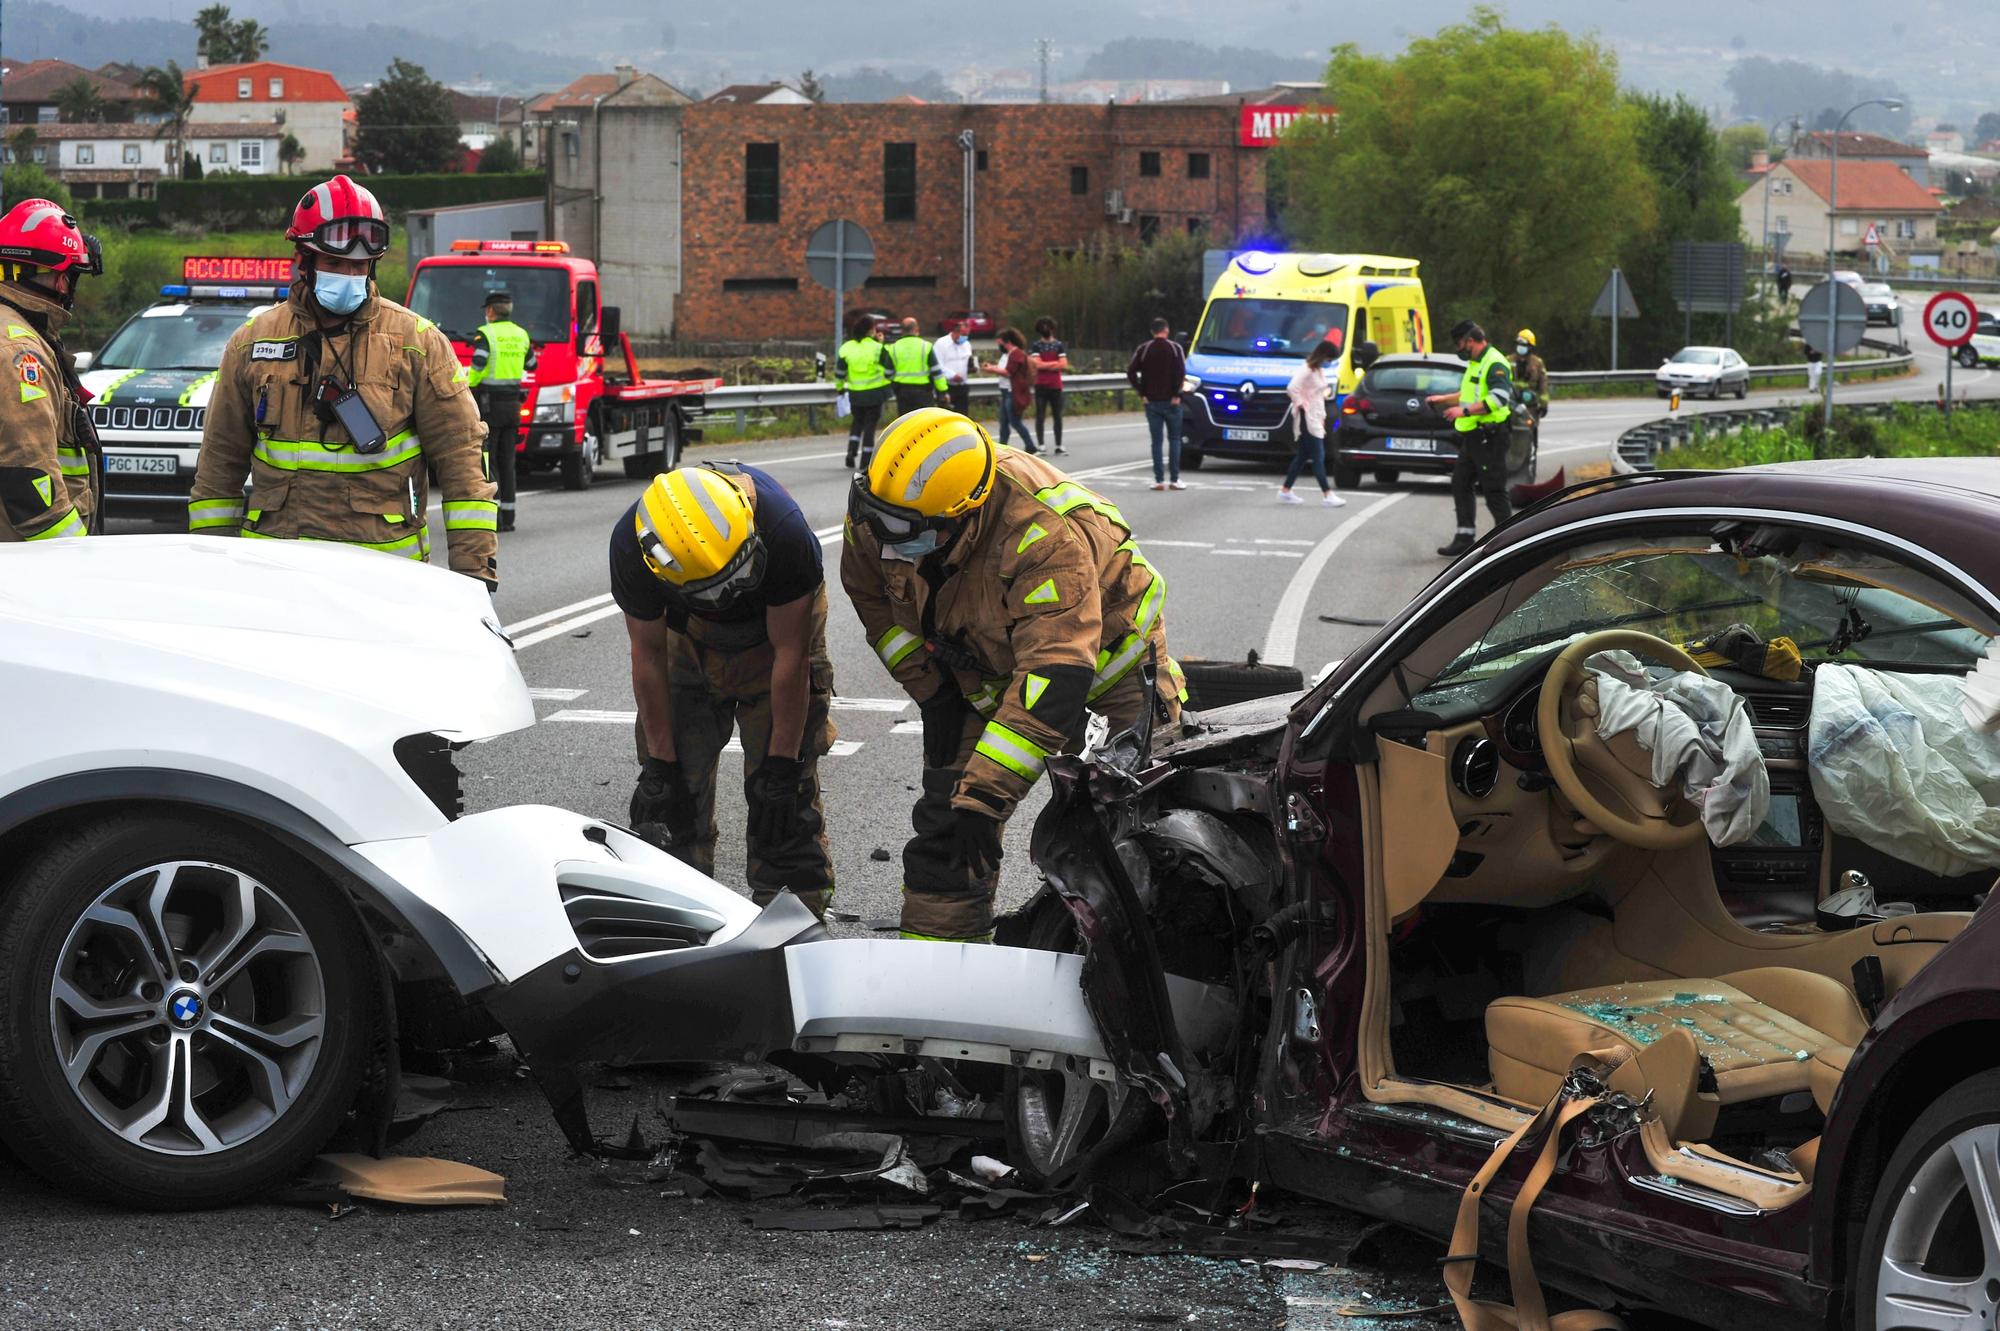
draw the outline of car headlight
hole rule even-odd
[[[557,424],[574,423],[574,385],[557,385],[543,388],[538,391],[533,420],[536,424]]]
[[[1202,386],[1202,380],[1199,376],[1187,375],[1184,379],[1182,393],[1190,393],[1198,391]]]

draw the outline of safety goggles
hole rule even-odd
[[[93,276],[102,275],[105,271],[100,240],[95,234],[82,233],[86,253],[85,262],[71,270],[79,273]]]
[[[760,537],[753,533],[724,568],[707,578],[688,582],[677,582],[669,573],[671,559],[663,544],[643,530],[640,537],[642,555],[650,571],[669,584],[675,594],[692,609],[710,612],[726,610],[757,589],[764,579],[768,560],[766,549]]]
[[[854,524],[866,527],[882,545],[889,545],[908,541],[927,530],[947,532],[955,529],[961,519],[954,517],[926,516],[911,510],[893,505],[875,495],[869,487],[866,473],[856,473],[851,491],[847,515]]]
[[[309,238],[309,246],[322,252],[343,257],[354,257],[357,252],[371,258],[380,258],[389,247],[390,229],[386,220],[367,218],[342,218],[324,222],[314,229]]]

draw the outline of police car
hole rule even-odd
[[[96,353],[78,353],[79,379],[92,396],[91,414],[103,446],[106,512],[121,516],[167,516],[185,504],[194,481],[197,455],[216,374],[229,339],[249,318],[287,297],[293,259],[240,256],[185,256],[181,282],[161,287],[161,299],[127,320]]]
[[[1956,356],[1960,365],[1969,368],[2000,363],[2000,315],[1985,311],[1980,311],[1974,333],[1970,341],[1957,349]]]

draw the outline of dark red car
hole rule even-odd
[[[996,332],[997,324],[992,314],[985,310],[959,310],[947,314],[938,322],[937,331],[941,334],[950,332],[955,326],[963,324],[968,337],[992,336]]]
[[[1073,1173],[1147,1131],[1189,1172],[1220,1159],[1271,1182],[1456,1240],[1447,1273],[1477,1251],[1505,1264],[1510,1211],[1522,1211],[1514,1298],[1534,1276],[1586,1305],[1665,1310],[1718,1327],[1994,1327],[2000,1308],[2000,923],[1983,903],[2000,861],[2000,657],[2000,461],[1938,459],[1815,463],[1742,472],[1656,474],[1571,487],[1484,540],[1308,691],[1203,713],[1179,734],[1050,762],[1054,792],[1033,844],[1049,886],[1014,927],[1012,942],[1088,951],[1082,984],[1119,1080],[1022,1070],[1009,1103],[1024,1163],[1047,1177]],[[1745,787],[1684,795],[1692,760],[1663,779],[1630,733],[1599,737],[1621,696],[1598,670],[1608,649],[1657,660],[1691,688],[1730,701],[1713,718]],[[1192,1035],[1186,980],[1235,996],[1233,1033]]]

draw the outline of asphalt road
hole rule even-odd
[[[916,1233],[812,1234],[753,1232],[723,1205],[667,1194],[613,1168],[570,1158],[540,1098],[502,1062],[466,1073],[457,1112],[430,1122],[402,1149],[469,1161],[508,1174],[511,1204],[496,1211],[422,1212],[370,1206],[335,1222],[314,1208],[262,1203],[204,1216],[125,1215],[55,1195],[12,1164],[0,1162],[0,1326],[161,1328],[464,1327],[1090,1327],[1173,1323],[1235,1328],[1351,1326],[1333,1310],[1370,1291],[1372,1277],[1284,1274],[1243,1264],[1109,1254],[1091,1232],[1026,1230],[1013,1221],[945,1222]],[[1075,421],[1061,465],[1121,507],[1168,584],[1167,629],[1176,656],[1240,661],[1250,651],[1312,671],[1364,642],[1371,628],[1321,623],[1319,614],[1385,618],[1444,566],[1433,552],[1454,526],[1442,478],[1363,486],[1342,509],[1277,505],[1271,473],[1213,460],[1180,492],[1153,492],[1142,419],[1098,416]],[[622,819],[634,775],[625,633],[605,590],[605,539],[639,488],[614,474],[581,494],[539,477],[522,495],[519,530],[503,539],[498,607],[537,699],[538,724],[462,754],[471,808],[541,801]],[[737,456],[774,472],[827,540],[840,745],[823,765],[840,909],[867,919],[893,916],[920,752],[914,716],[866,645],[833,572],[848,476],[837,437],[694,450],[690,459]],[[1655,400],[1557,399],[1542,431],[1541,470],[1604,462],[1619,431],[1665,411]],[[720,879],[740,882],[742,800],[735,758],[723,759]],[[1944,362],[1925,342],[1916,378],[1842,391],[1842,399],[1934,396]],[[1002,904],[1018,904],[1033,885],[1024,847],[1038,796],[1011,827]],[[597,1121],[611,1126],[648,1113],[648,1087],[595,1093]],[[1959,373],[1957,386],[1976,395],[1993,390],[1988,371]]]

